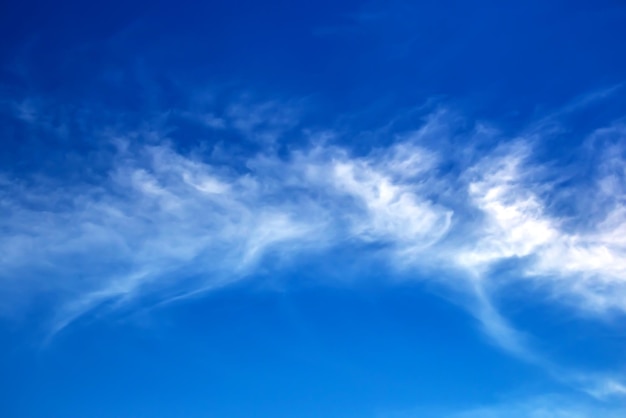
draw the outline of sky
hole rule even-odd
[[[231,418],[609,418],[626,416],[626,7],[622,1],[344,1],[292,2],[272,0],[55,2],[27,0],[0,4],[0,416],[10,418],[150,417]]]

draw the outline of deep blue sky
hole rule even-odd
[[[626,5],[619,1],[386,1],[301,2],[269,1],[52,2],[28,1],[0,4],[0,416],[13,418],[76,417],[314,417],[361,418],[620,417],[626,415],[626,83]]]

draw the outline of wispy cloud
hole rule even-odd
[[[409,181],[425,173],[419,166],[430,159],[428,152],[402,145],[408,158],[399,158],[397,148],[360,158],[353,157],[348,150],[339,147],[315,145],[281,158],[271,150],[248,156],[238,168],[215,162],[209,153],[201,157],[179,153],[168,142],[166,135],[150,131],[145,133],[149,143],[132,144],[138,133],[107,133],[108,141],[116,146],[107,171],[98,184],[80,183],[67,184],[53,178],[26,181],[4,178],[2,184],[2,264],[5,283],[3,291],[28,297],[44,291],[57,293],[63,303],[53,328],[58,331],[78,316],[105,302],[118,306],[148,295],[166,299],[217,287],[245,277],[267,256],[273,253],[288,256],[356,241],[384,243],[401,251],[413,251],[430,246],[444,235],[450,224],[451,212],[422,197]]]
[[[602,416],[608,418],[622,416],[625,412],[623,408],[617,407],[608,407],[592,403],[583,402],[565,397],[553,396],[546,396],[519,401],[514,401],[497,405],[488,406],[453,414],[447,416],[451,418],[523,418],[589,418]]]
[[[377,415],[381,418],[469,418],[593,418],[598,417],[615,418],[623,416],[626,411],[623,405],[607,405],[591,400],[583,400],[579,398],[566,395],[549,394],[545,395],[504,399],[497,403],[477,406],[455,411],[448,408],[435,409],[431,408],[420,408],[404,411],[388,412]]]
[[[108,160],[98,177],[71,182],[52,176],[0,176],[0,274],[4,313],[42,294],[51,299],[56,312],[51,331],[57,332],[82,315],[97,308],[118,309],[142,301],[151,304],[197,295],[253,276],[272,259],[295,263],[313,253],[351,246],[364,258],[375,257],[390,267],[421,278],[420,269],[434,271],[444,286],[461,292],[461,302],[482,324],[484,330],[498,345],[524,359],[562,376],[568,375],[534,349],[528,336],[513,326],[497,309],[497,295],[507,284],[519,281],[538,283],[549,297],[582,313],[597,317],[626,310],[626,147],[626,131],[619,121],[598,127],[583,144],[589,151],[585,161],[593,166],[590,177],[580,183],[557,172],[551,161],[539,160],[534,151],[537,138],[547,140],[552,131],[533,128],[531,137],[498,138],[498,146],[485,147],[498,132],[479,122],[469,129],[456,129],[459,120],[451,113],[437,110],[416,130],[393,135],[383,145],[363,153],[342,145],[345,133],[332,130],[316,131],[299,126],[297,112],[277,102],[235,103],[223,113],[181,111],[176,114],[205,121],[211,130],[232,130],[263,147],[227,159],[224,144],[182,151],[172,143],[166,114],[155,129],[137,128],[122,122],[84,134],[97,135],[111,150],[96,158]],[[599,376],[586,381],[571,376],[566,378],[598,398],[625,392],[618,378]],[[39,124],[33,101],[27,106],[13,107],[14,117],[28,124]],[[276,144],[290,130],[301,145],[281,150]],[[570,213],[562,214],[555,203],[569,200]],[[463,151],[451,151],[455,142],[464,144]],[[497,268],[508,262],[505,273]]]
[[[623,294],[626,282],[625,243],[620,232],[624,230],[626,221],[623,203],[625,193],[623,152],[615,149],[616,145],[608,144],[601,152],[603,161],[590,185],[584,185],[571,196],[575,199],[603,202],[601,207],[586,206],[587,211],[564,217],[552,214],[547,202],[561,192],[557,186],[541,181],[542,173],[546,168],[533,163],[526,146],[515,146],[503,156],[493,160],[488,158],[469,170],[477,176],[469,182],[469,195],[474,206],[480,210],[484,218],[481,236],[473,248],[458,253],[460,263],[472,269],[485,269],[503,260],[514,258],[525,261],[520,273],[524,277],[544,283],[561,296],[567,295],[582,303],[581,307],[594,312],[604,313],[613,309],[624,311]],[[626,137],[620,128],[612,127],[618,135],[620,143]],[[571,207],[577,206],[577,202],[570,202]]]

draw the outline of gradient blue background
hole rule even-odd
[[[156,112],[202,102],[202,93],[211,89],[218,114],[234,96],[301,98],[303,125],[361,133],[348,138],[345,145],[363,153],[382,142],[380,136],[368,134],[399,114],[406,114],[434,99],[448,101],[471,118],[495,120],[504,132],[512,132],[586,93],[622,83],[626,75],[626,5],[621,1],[488,1],[294,2],[290,1],[62,2],[2,2],[0,13],[0,96],[7,100],[34,96],[72,104],[65,117],[100,127],[120,113],[129,124],[138,124]],[[360,272],[362,284],[318,284],[314,276],[326,274],[320,259],[300,268],[295,266],[279,274],[290,285],[268,288],[251,279],[207,295],[154,310],[135,309],[111,316],[87,315],[45,344],[46,298],[17,318],[0,318],[0,416],[9,418],[150,417],[405,417],[435,417],[546,392],[596,402],[541,370],[508,355],[481,333],[475,319],[423,282],[385,285],[384,272]],[[530,329],[552,356],[589,370],[624,363],[625,328],[618,324],[599,326],[533,296],[536,290],[520,287],[501,307],[521,328]],[[63,139],[32,129],[5,112],[0,117],[0,167],[15,177],[38,172],[71,180],[73,176],[97,178],[107,166],[92,157],[98,141],[78,134],[85,127],[68,125]],[[577,158],[571,148],[594,127],[623,115],[623,95],[574,115],[567,138],[544,144],[544,156],[566,165]],[[190,149],[203,134],[202,129],[182,120],[173,135],[175,149]],[[243,153],[253,152],[259,146],[232,134],[233,147]],[[399,120],[397,130],[414,122]],[[350,253],[335,255],[350,263]],[[286,149],[300,140],[282,143]]]

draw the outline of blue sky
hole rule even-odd
[[[299,3],[278,1],[114,2],[103,3],[29,1],[0,5],[0,417],[109,417],[548,418],[622,417],[626,415],[626,101],[626,6],[618,1],[435,2],[361,1]]]

